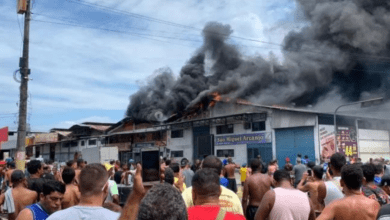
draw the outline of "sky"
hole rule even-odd
[[[33,0],[30,40],[30,66],[31,72],[29,84],[28,119],[32,131],[48,131],[52,128],[68,128],[75,124],[88,121],[116,123],[124,117],[129,101],[129,97],[156,74],[159,68],[170,68],[177,76],[181,68],[202,44],[201,30],[207,22],[214,21],[231,25],[234,36],[281,44],[285,35],[290,31],[300,28],[303,23],[293,0],[256,1],[250,0],[208,1],[198,0],[63,0]],[[19,95],[19,83],[14,80],[13,72],[18,69],[22,48],[23,16],[16,13],[16,1],[0,0],[0,127],[8,126],[10,130],[17,130],[17,119]],[[266,59],[271,52],[281,59],[280,47],[263,43],[232,38],[230,41],[241,49],[244,55],[263,55]]]

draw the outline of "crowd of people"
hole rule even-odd
[[[277,160],[265,164],[260,155],[248,164],[238,165],[228,156],[222,161],[217,157],[210,155],[192,164],[185,158],[179,161],[163,158],[160,163],[160,181],[147,185],[143,180],[141,164],[130,160],[122,164],[118,161],[102,164],[88,164],[82,159],[77,158],[61,166],[51,163],[43,163],[38,160],[29,161],[25,170],[16,170],[14,162],[0,163],[1,194],[0,198],[1,212],[8,214],[8,219],[29,220],[97,219],[170,220],[188,219],[223,220],[238,219],[277,220],[336,219],[390,219],[390,163],[381,159],[372,160],[364,164],[358,159],[347,162],[344,155],[337,153],[320,164],[310,161],[306,155],[303,159],[299,154],[294,166],[287,157],[283,168],[279,168]],[[120,203],[118,188],[121,183],[132,189],[124,204]],[[235,176],[237,169],[241,175],[238,185]],[[242,200],[236,193],[242,187]]]

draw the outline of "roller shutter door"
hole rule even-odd
[[[371,158],[375,159],[380,157],[387,158],[390,156],[389,133],[388,131],[384,130],[377,130],[359,129],[359,146],[358,144],[359,152],[359,157],[361,158],[363,162],[368,162],[370,158]]]

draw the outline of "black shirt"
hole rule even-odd
[[[116,173],[115,171],[114,177],[114,181],[118,184],[122,183],[121,182],[123,171],[117,171]]]

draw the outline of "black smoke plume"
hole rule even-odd
[[[390,97],[390,1],[374,0],[297,0],[298,10],[302,11],[309,24],[299,31],[292,31],[284,39],[282,51],[285,59],[281,62],[274,59],[266,60],[260,56],[249,58],[244,58],[236,47],[226,42],[232,32],[230,26],[212,22],[208,23],[203,30],[204,42],[202,46],[182,69],[179,78],[175,79],[170,69],[165,69],[147,85],[132,96],[126,115],[138,120],[156,121],[156,112],[160,112],[167,117],[173,114],[187,111],[199,102],[203,102],[212,93],[217,92],[232,99],[239,98],[266,105],[278,104],[289,105],[293,103],[299,107],[316,104],[330,94],[336,94],[346,101],[357,101],[363,97],[380,96]],[[212,64],[209,74],[205,72],[205,58],[212,60]]]

